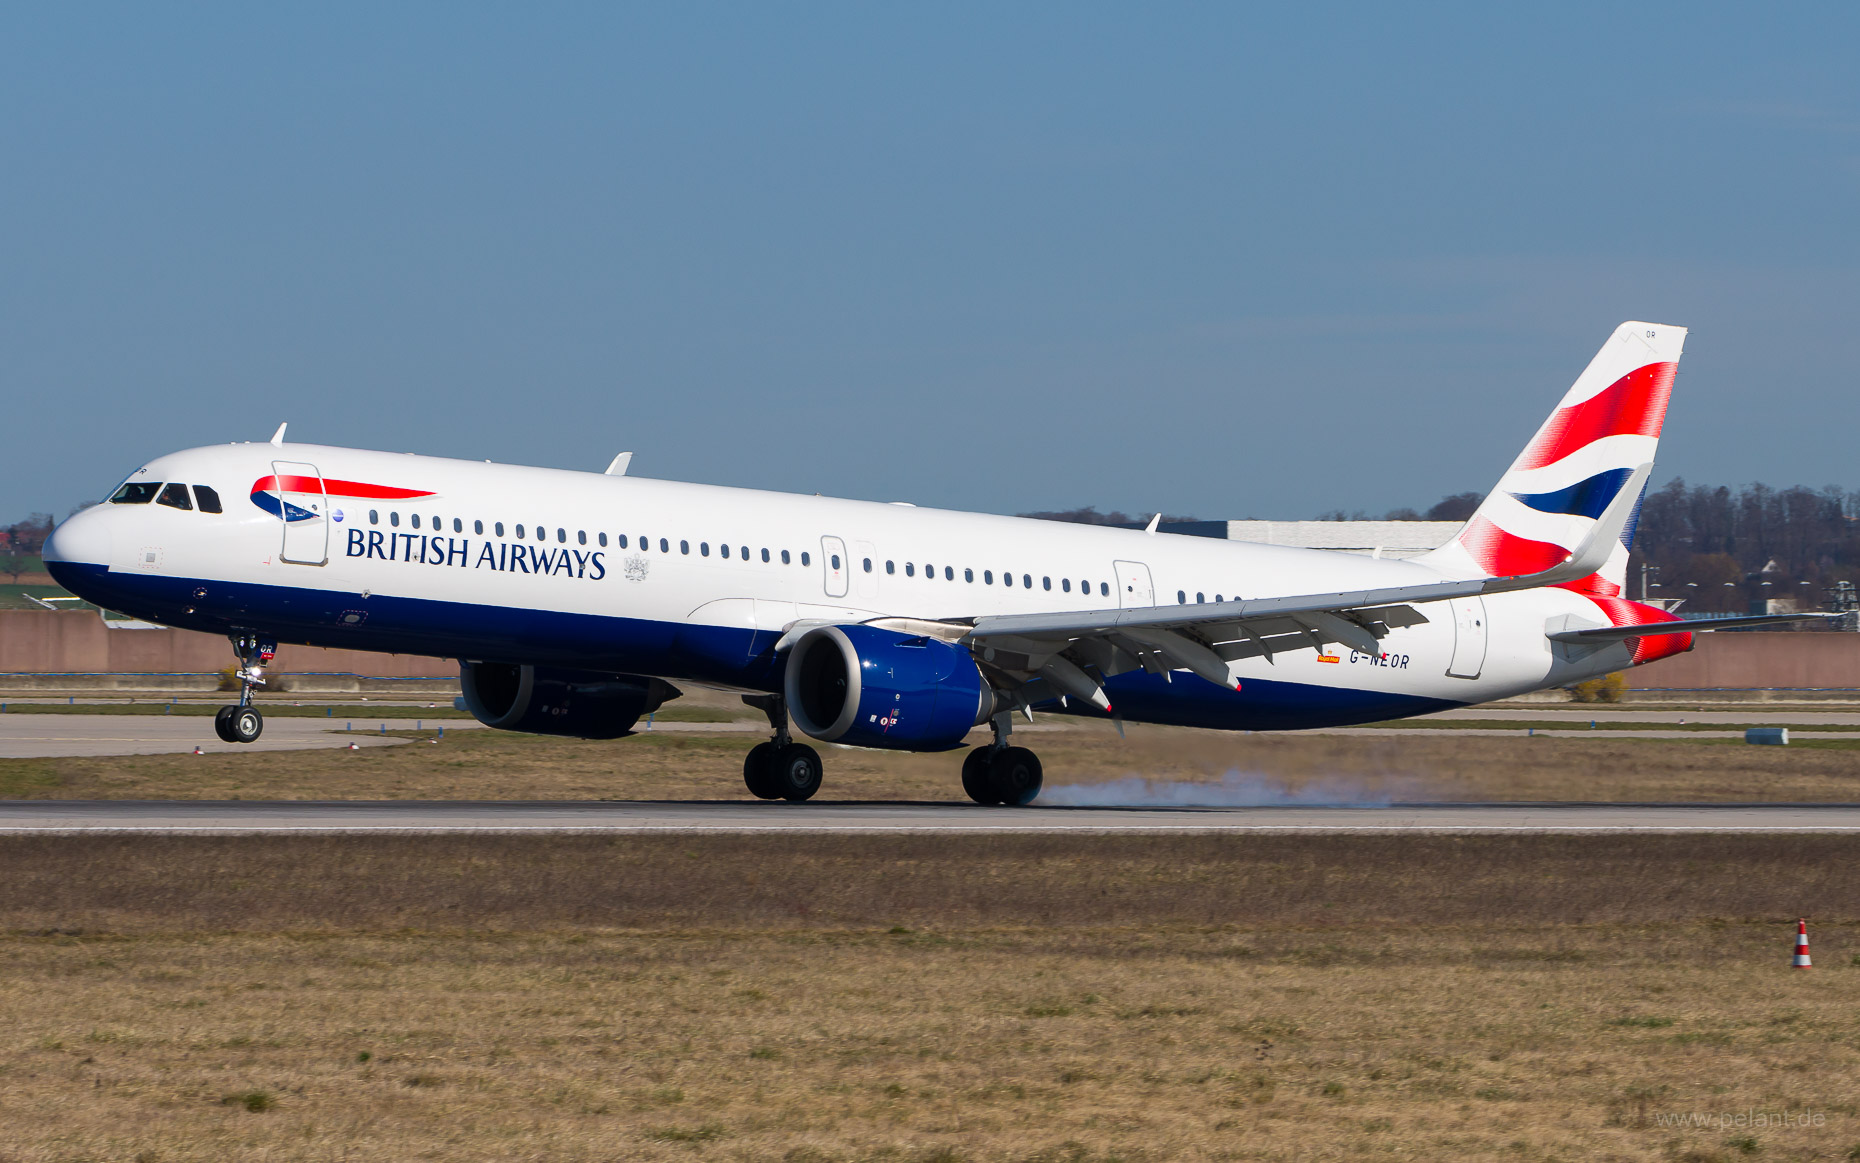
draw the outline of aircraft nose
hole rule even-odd
[[[111,522],[107,513],[92,508],[74,515],[56,527],[43,545],[42,556],[47,563],[65,563],[108,567],[112,560]]]

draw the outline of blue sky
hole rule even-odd
[[[1336,508],[1379,511],[1488,487],[1615,324],[1631,317],[1692,327],[1656,479],[1860,485],[1854,466],[1860,277],[1860,9],[1572,6],[1350,7],[763,5],[639,6],[37,6],[0,11],[0,370],[9,407],[0,493],[7,517],[92,500],[146,458],[184,446],[268,437],[281,419],[299,440],[600,470],[622,448],[642,475],[1010,512],[1079,505],[1228,517],[1303,518]]]

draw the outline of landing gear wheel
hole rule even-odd
[[[777,746],[772,742],[765,741],[752,748],[744,759],[744,781],[748,790],[759,799],[770,800],[782,798],[782,790],[777,781],[774,763]]]
[[[972,801],[986,805],[1000,802],[994,795],[989,773],[991,757],[994,749],[988,746],[981,746],[970,751],[963,761],[961,772],[962,788]]]
[[[806,744],[791,743],[777,749],[771,768],[773,775],[773,784],[781,798],[794,802],[802,802],[812,797],[821,785],[823,771],[821,761],[816,751]]]
[[[262,715],[254,706],[230,707],[232,713],[227,717],[228,731],[231,737],[229,741],[240,743],[250,743],[259,738],[263,728]]]
[[[235,706],[225,706],[218,709],[214,718],[214,725],[216,733],[221,740],[228,743],[236,742],[231,730],[230,718],[239,708]]]
[[[1030,803],[1038,796],[1043,784],[1043,768],[1037,756],[1029,749],[1009,746],[999,749],[990,760],[988,768],[990,790],[996,802],[1010,806],[1023,806]]]

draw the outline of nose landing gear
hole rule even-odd
[[[788,720],[784,700],[778,695],[744,696],[744,702],[765,712],[774,731],[772,739],[754,746],[744,760],[744,782],[749,791],[758,798],[768,800],[783,799],[793,802],[802,802],[812,797],[821,786],[823,771],[819,755],[811,746],[794,742],[788,730]]]
[[[1010,714],[1004,712],[993,719],[994,742],[975,748],[965,757],[962,768],[962,785],[965,792],[975,803],[1014,806],[1026,806],[1037,797],[1043,785],[1043,767],[1033,750],[1007,744],[1012,722]]]
[[[275,640],[248,633],[232,636],[232,644],[240,663],[236,672],[241,688],[238,703],[220,708],[215,717],[215,733],[224,741],[231,743],[252,743],[263,731],[263,716],[252,703],[254,688],[264,684],[262,665],[271,661],[277,649]]]

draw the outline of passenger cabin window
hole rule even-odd
[[[191,511],[193,506],[186,484],[170,483],[163,487],[157,499],[159,504],[179,509]]]
[[[525,534],[525,527],[521,523],[514,526],[514,534],[515,538],[520,540],[524,538]]]
[[[661,538],[659,542],[661,552],[669,553],[669,543],[667,538]]]
[[[870,574],[873,570],[873,566],[872,559],[868,558],[863,558],[863,571]]]
[[[505,525],[501,522],[497,522],[493,525],[495,536],[500,538],[505,536]]]
[[[397,511],[390,511],[389,518],[390,525],[394,527],[398,527],[400,523],[400,519]],[[521,535],[519,530],[519,536]]]
[[[688,555],[690,551],[688,540],[680,540],[680,553]]]
[[[770,551],[766,548],[763,548],[760,552],[761,561],[764,563],[769,563],[771,559]]]
[[[1050,577],[1043,577],[1043,588],[1049,591],[1052,589],[1052,585]]]
[[[599,546],[604,547],[608,545],[608,535],[604,532],[599,532],[597,535],[597,541]]]
[[[482,535],[484,531],[484,525],[482,520],[474,520],[473,525],[475,535]]]
[[[567,539],[566,530],[562,528],[558,527],[557,531],[557,537],[558,543],[566,543]]]
[[[453,521],[453,531],[456,533],[462,533],[463,529],[462,519],[454,518]]]
[[[907,577],[915,577],[915,568],[914,563],[907,562],[905,568],[905,573]]]
[[[129,482],[120,487],[111,499],[111,503],[124,504],[147,504],[154,500],[162,485],[158,482]]]
[[[585,531],[578,531],[577,536],[578,544],[587,545],[587,535]],[[603,535],[600,542],[605,545],[605,536]]]
[[[984,570],[984,583],[990,585],[994,584],[994,576],[992,570]]]
[[[744,561],[750,560],[750,552],[749,547],[745,546],[739,546],[740,559]]]
[[[1011,587],[1014,585],[1014,579],[1011,572],[1003,572],[1002,579],[1004,586]]]
[[[964,574],[965,582],[972,583],[974,580],[974,571],[970,568],[964,568]]]
[[[1102,583],[1101,581],[1100,586],[1101,596],[1108,597],[1109,595],[1109,587],[1108,583]]]
[[[197,485],[193,486],[198,508],[201,512],[216,514],[222,513],[223,509],[217,491],[208,486]]]
[[[1023,573],[1022,578],[1022,586],[1025,588],[1032,588],[1032,583],[1031,576]]]
[[[1186,604],[1186,595],[1184,591],[1178,590],[1178,604]]]
[[[803,566],[807,566],[811,564],[811,557],[810,553],[806,551],[802,551],[800,557],[801,563]],[[784,551],[784,558],[786,556]]]
[[[419,514],[415,513],[410,516],[410,523],[413,528],[418,529],[421,527],[421,519]]]
[[[700,551],[702,556],[708,557],[710,553],[710,547],[707,541],[700,544]]]
[[[946,566],[944,568],[944,574],[945,580],[954,581],[954,570],[952,566]]]
[[[780,552],[781,563],[785,565],[790,564],[790,554],[788,550],[785,549]]]
[[[831,554],[830,558],[831,569],[838,571],[841,568],[840,557],[836,554]]]
[[[369,523],[372,525],[379,525],[379,514],[377,510],[370,510],[368,517]]]
[[[895,562],[891,560],[887,560],[886,565],[886,571],[887,575],[895,575]]]
[[[1062,579],[1062,591],[1067,593],[1071,592],[1072,586],[1070,579]]]

